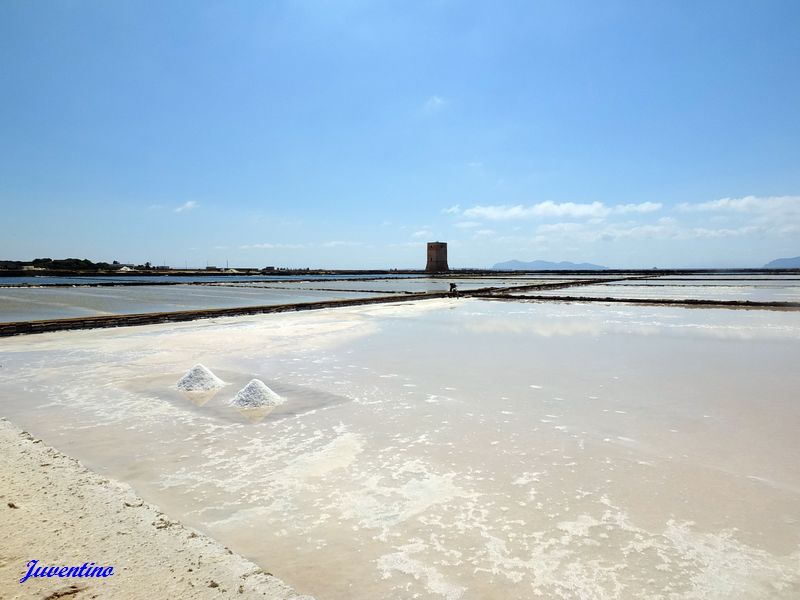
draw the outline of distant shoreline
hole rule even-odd
[[[342,276],[346,275],[361,276],[428,276],[437,277],[521,275],[529,274],[538,275],[546,274],[559,275],[660,275],[725,274],[763,274],[767,275],[800,274],[800,268],[761,268],[706,268],[694,269],[682,268],[660,269],[611,269],[595,270],[569,269],[513,270],[475,269],[470,268],[456,269],[439,273],[430,273],[422,269],[395,269],[383,270],[367,269],[363,270],[349,269],[283,269],[274,271],[245,268],[231,270],[175,269],[165,270],[97,271],[0,269],[0,277],[151,277],[190,276],[194,277],[207,276],[231,278],[242,277],[297,277]]]

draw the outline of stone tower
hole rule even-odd
[[[449,270],[447,259],[447,243],[439,242],[428,242],[427,247],[427,260],[426,271],[432,273],[448,272]]]

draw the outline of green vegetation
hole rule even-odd
[[[69,258],[63,259],[37,258],[30,261],[0,261],[0,269],[7,270],[24,270],[32,268],[37,270],[58,271],[73,271],[88,272],[109,271],[117,270],[123,266],[118,261],[113,261],[112,263],[102,262],[95,263],[87,259]]]

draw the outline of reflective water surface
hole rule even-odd
[[[363,277],[343,280],[339,277],[318,278],[293,281],[250,280],[238,282],[208,277],[205,285],[173,285],[94,287],[32,287],[0,288],[0,322],[22,321],[116,314],[125,314],[285,304],[354,298],[401,293],[438,292],[447,291],[451,282],[463,290],[495,286],[503,287],[551,282],[553,279],[522,277],[494,278],[395,277],[378,279]]]
[[[768,277],[762,276],[758,279],[752,278],[729,279],[667,278],[641,279],[594,284],[585,286],[522,293],[534,293],[538,295],[567,295],[575,297],[608,298],[660,298],[680,300],[685,299],[728,300],[771,302],[800,302],[800,279],[787,277]]]
[[[129,314],[204,309],[286,304],[376,296],[380,294],[354,291],[322,291],[307,289],[290,290],[254,287],[173,285],[165,286],[46,288],[0,288],[0,322],[6,322],[118,314]]]
[[[364,598],[771,598],[788,599],[800,596],[800,401],[800,313],[627,306],[510,303],[461,299],[215,320],[184,324],[34,335],[2,340],[0,391],[2,414],[99,471],[131,483],[147,499],[254,560],[302,591],[323,599]],[[252,377],[260,378],[287,398],[285,406],[260,419],[244,415],[226,403]],[[170,388],[186,370],[200,361],[230,384],[199,404]]]

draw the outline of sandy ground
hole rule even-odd
[[[77,461],[48,446],[4,419],[0,419],[0,565],[0,599],[29,598],[53,599],[58,598],[228,598],[311,599],[296,594],[280,580],[206,536],[201,535],[168,518],[154,506],[143,502],[127,485],[104,478],[90,471]],[[82,565],[85,561],[114,566],[114,574],[106,578],[31,578],[20,585],[19,580],[27,572],[26,565],[33,558],[47,565]]]

